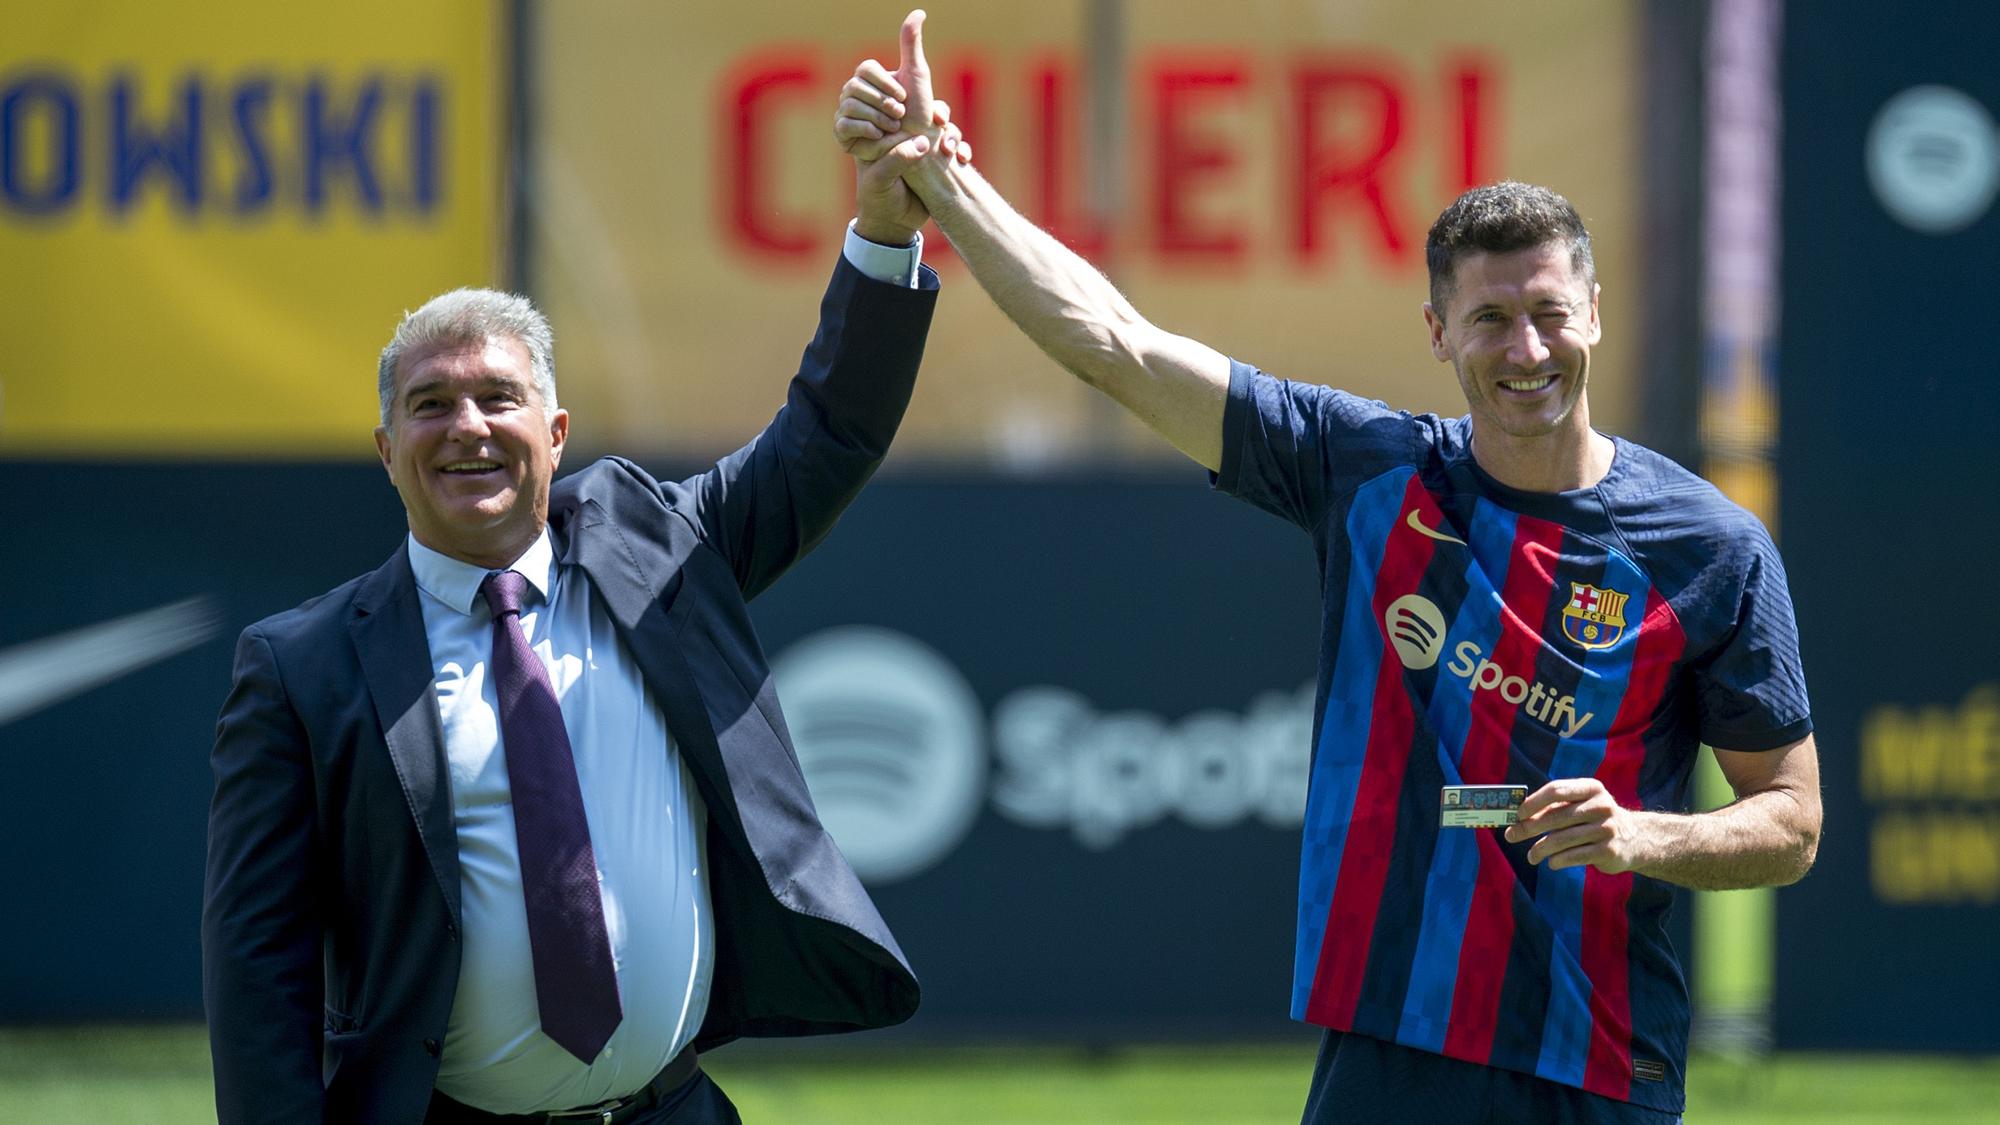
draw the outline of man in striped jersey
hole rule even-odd
[[[904,177],[996,303],[1055,360],[1132,411],[1213,474],[1214,485],[1305,528],[1319,554],[1325,598],[1313,762],[1303,840],[1292,1015],[1327,1029],[1304,1115],[1307,1121],[1674,1121],[1681,1112],[1690,1005],[1665,929],[1670,883],[1711,890],[1795,882],[1812,865],[1821,823],[1817,765],[1793,615],[1780,558],[1759,521],[1665,457],[1591,429],[1587,385],[1601,328],[1589,234],[1571,204],[1547,189],[1508,182],[1467,192],[1440,216],[1426,240],[1431,299],[1422,307],[1432,355],[1453,367],[1470,407],[1468,417],[1413,416],[1314,384],[1286,382],[1146,322],[1097,271],[1015,213],[973,168],[927,158]],[[919,12],[905,22],[899,70],[865,62],[843,90],[835,134],[862,165],[914,132],[935,134]],[[1441,790],[1459,784],[1514,784],[1527,792],[1515,826],[1441,827]],[[1688,813],[1690,769],[1707,741],[1739,798],[1722,810]]]

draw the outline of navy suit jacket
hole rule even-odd
[[[377,570],[244,631],[237,647],[233,686],[217,726],[202,931],[205,993],[221,1123],[421,1122],[434,1085],[460,966],[460,890],[452,801],[419,596],[404,547]],[[663,484],[624,459],[604,458],[553,485],[548,518],[558,560],[583,567],[653,693],[709,811],[707,849],[716,938],[713,988],[698,1050],[742,1036],[805,1035],[890,1025],[908,1019],[920,1001],[917,981],[875,907],[817,819],[745,604],[821,539],[883,458],[909,399],[936,295],[936,276],[926,268],[915,291],[869,280],[842,259],[823,301],[819,327],[776,418],[754,441],[695,478]]]

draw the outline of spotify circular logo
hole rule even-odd
[[[773,662],[773,675],[800,764],[823,824],[861,878],[877,885],[917,874],[938,862],[962,840],[982,808],[987,774],[983,711],[971,689],[954,666],[930,648],[891,630],[857,626],[826,630],[795,643]]]
[[[1443,647],[1445,623],[1442,613],[1432,601],[1418,594],[1408,594],[1393,601],[1385,611],[1383,623],[1385,633],[1405,667],[1414,670],[1428,669],[1436,664]]]
[[[1970,225],[1986,213],[2000,185],[2000,142],[1992,116],[1981,102],[1957,89],[1938,84],[1908,88],[1887,101],[1874,118],[1865,144],[1869,179],[1884,208],[1902,224],[1924,233],[1947,234]]]

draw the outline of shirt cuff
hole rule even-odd
[[[917,288],[920,269],[922,242],[922,232],[914,233],[912,243],[905,247],[892,247],[873,242],[857,234],[854,220],[849,220],[843,252],[849,263],[862,273],[872,279],[906,288]]]

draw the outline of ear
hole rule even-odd
[[[569,419],[569,412],[565,409],[557,409],[549,420],[551,435],[551,469],[559,467],[566,442]]]
[[[380,425],[374,429],[374,437],[379,456],[385,471],[389,473],[393,481],[392,458],[392,447],[390,431],[386,425]]]
[[[1600,341],[1602,332],[1599,310],[1599,304],[1601,293],[1601,285],[1593,283],[1589,302],[1590,310],[1588,336],[1588,343],[1593,346]]]
[[[1434,357],[1441,362],[1448,362],[1451,358],[1450,350],[1444,338],[1445,326],[1441,316],[1430,302],[1425,302],[1422,309],[1428,331],[1430,344]]]

